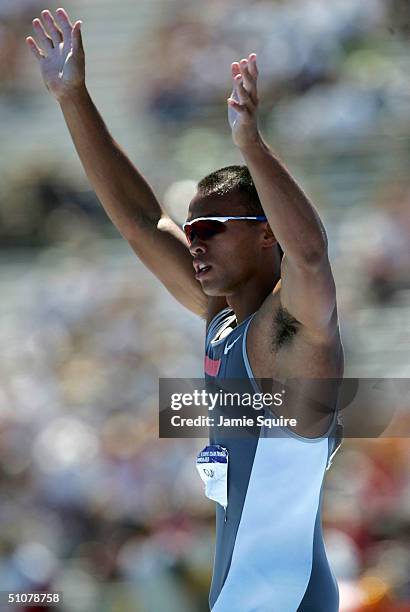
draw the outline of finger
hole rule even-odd
[[[231,64],[231,71],[233,82],[233,91],[231,97],[233,97],[239,101],[237,82],[235,80],[238,75],[241,75],[240,67],[238,62],[235,62]]]
[[[253,103],[256,104],[257,102],[257,96],[256,81],[251,75],[249,71],[248,64],[248,60],[244,59],[245,60],[241,60],[240,65],[241,74],[243,78],[243,84],[245,89],[249,94],[251,98]]]
[[[242,75],[237,75],[235,78],[239,100],[242,105],[245,104],[250,111],[254,110],[255,106],[251,97],[248,91],[244,87]]]
[[[231,99],[236,102],[240,104],[239,97],[237,90],[236,83],[233,88],[232,92],[229,99]]]
[[[46,27],[55,47],[56,47],[62,42],[63,38],[62,32],[57,26],[55,21],[52,15],[49,10],[44,10],[41,14],[43,18]]]
[[[47,53],[47,52],[51,51],[54,47],[52,40],[48,35],[45,30],[39,18],[33,19],[33,28],[38,39],[42,47],[43,51]]]
[[[28,46],[32,52],[35,57],[39,60],[44,59],[45,55],[41,49],[40,49],[35,41],[32,37],[26,37],[26,42]]]
[[[233,62],[231,65],[231,69],[233,80],[239,74],[241,74],[240,70],[240,66],[238,62]]]
[[[74,24],[72,32],[73,50],[75,52],[82,52],[84,51],[83,46],[81,30],[82,21],[78,21]]]
[[[254,78],[251,74],[249,68],[249,63],[247,59],[243,59],[240,63],[240,67],[241,73],[244,78],[244,83],[245,87],[250,89],[255,88],[256,84],[256,80]]]
[[[227,104],[238,112],[242,114],[247,114],[250,112],[249,111],[246,106],[241,104],[235,100],[231,97],[227,99]]]
[[[240,72],[243,78],[245,88],[248,84],[250,88],[252,85],[252,79],[249,73],[247,65],[248,65],[248,60],[244,57],[239,63]]]
[[[69,17],[67,13],[63,8],[59,8],[56,12],[56,21],[58,25],[63,33],[64,41],[65,44],[70,44],[71,46],[71,42],[72,32],[73,26]]]
[[[62,20],[62,22],[66,23],[68,28],[69,27],[72,31],[73,25],[73,24],[67,12],[64,8],[59,8],[55,11],[58,18]]]
[[[252,77],[256,80],[258,76],[259,73],[257,65],[257,57],[256,53],[253,53],[249,55],[248,60],[248,69]]]

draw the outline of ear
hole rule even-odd
[[[275,237],[269,224],[270,223],[267,223],[263,231],[262,241],[264,249],[265,248],[269,248],[273,246],[277,243],[277,241]]]

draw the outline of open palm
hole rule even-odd
[[[63,9],[58,9],[54,17],[48,9],[41,12],[42,19],[33,19],[33,27],[36,39],[29,37],[25,40],[39,62],[43,79],[47,87],[57,98],[76,87],[84,85],[85,75],[85,62],[80,29],[82,21],[77,21],[73,26],[67,12]]]

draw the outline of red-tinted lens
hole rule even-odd
[[[215,220],[201,220],[185,227],[185,231],[187,238],[190,244],[197,236],[199,240],[206,240],[212,237],[216,234],[224,232],[226,230],[226,226],[223,222]]]

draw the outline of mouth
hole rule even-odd
[[[202,279],[207,273],[211,270],[212,266],[204,264],[204,263],[195,262],[194,264],[195,272],[195,278],[198,280]]]

